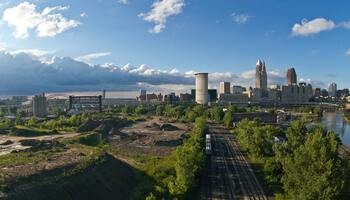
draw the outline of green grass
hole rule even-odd
[[[102,137],[102,135],[98,133],[91,133],[87,134],[81,135],[71,138],[67,139],[64,139],[62,142],[65,144],[79,144],[94,147],[99,147],[101,148],[105,146],[106,144]]]
[[[59,134],[59,132],[55,130],[44,129],[33,127],[29,127],[17,125],[14,130],[11,131],[11,135],[27,137],[32,137],[48,135]]]
[[[45,159],[51,155],[52,155],[60,151],[62,151],[58,149],[53,149],[55,150],[49,150],[34,152],[22,152],[12,153],[1,156],[0,157],[0,167],[12,166],[29,164],[30,163],[34,163]]]

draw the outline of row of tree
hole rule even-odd
[[[153,169],[157,171],[151,170],[152,176],[156,178],[157,185],[152,193],[150,193],[146,199],[150,200],[153,199],[189,199],[198,181],[198,175],[204,163],[205,157],[204,144],[204,136],[207,130],[205,117],[197,117],[194,124],[192,131],[184,141],[182,145],[177,147],[173,154],[155,162],[150,161]]]
[[[294,121],[286,132],[271,126],[264,126],[257,122],[244,120],[238,124],[235,130],[238,139],[242,147],[249,152],[252,158],[262,161],[264,165],[264,170],[266,177],[266,181],[271,185],[277,185],[281,186],[282,192],[276,195],[276,199],[300,199],[304,200],[323,199],[349,199],[350,183],[350,170],[349,159],[339,154],[340,138],[333,132],[329,132],[321,127],[316,127],[308,128],[307,124],[303,121]],[[275,142],[275,138],[279,138],[282,136],[288,139],[284,142]]]

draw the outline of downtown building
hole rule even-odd
[[[328,91],[328,95],[331,97],[336,97],[337,95],[337,84],[333,82],[329,84]]]
[[[281,94],[281,104],[284,105],[298,105],[309,104],[310,100],[313,96],[313,90],[311,84],[308,84],[304,82],[297,84],[297,76],[296,72],[294,68],[289,68],[287,72],[287,85],[283,85],[282,87]]]
[[[250,88],[250,92],[249,90],[250,96],[250,102],[254,104],[262,104],[266,105],[275,104],[277,100],[277,98],[273,98],[277,95],[276,94],[275,90],[272,90],[268,88],[268,83],[267,71],[265,61],[258,60],[256,64],[255,81],[255,88]]]
[[[47,117],[48,112],[47,111],[47,100],[45,96],[45,93],[44,93],[40,95],[35,95],[32,100],[33,117],[34,116],[39,118],[43,118]]]

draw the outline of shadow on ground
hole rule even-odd
[[[135,199],[146,195],[149,189],[144,184],[145,179],[152,182],[151,178],[129,165],[117,159],[110,155],[106,155],[101,163],[94,164],[83,171],[82,171],[70,176],[66,176],[57,180],[55,180],[56,175],[62,173],[67,168],[71,168],[75,166],[68,166],[64,169],[57,169],[49,171],[33,176],[18,180],[14,189],[9,191],[5,199],[26,200],[42,200],[46,199],[53,200],[62,200],[66,199],[75,200],[81,200],[96,199],[100,200],[109,199]]]

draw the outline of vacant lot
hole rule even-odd
[[[109,137],[110,144],[114,147],[119,151],[127,153],[138,154],[145,154],[157,156],[167,155],[177,147],[175,146],[181,145],[184,139],[190,131],[191,128],[188,124],[184,123],[169,121],[158,118],[156,118],[149,120],[135,123],[134,125],[117,130],[117,129],[111,131]]]

